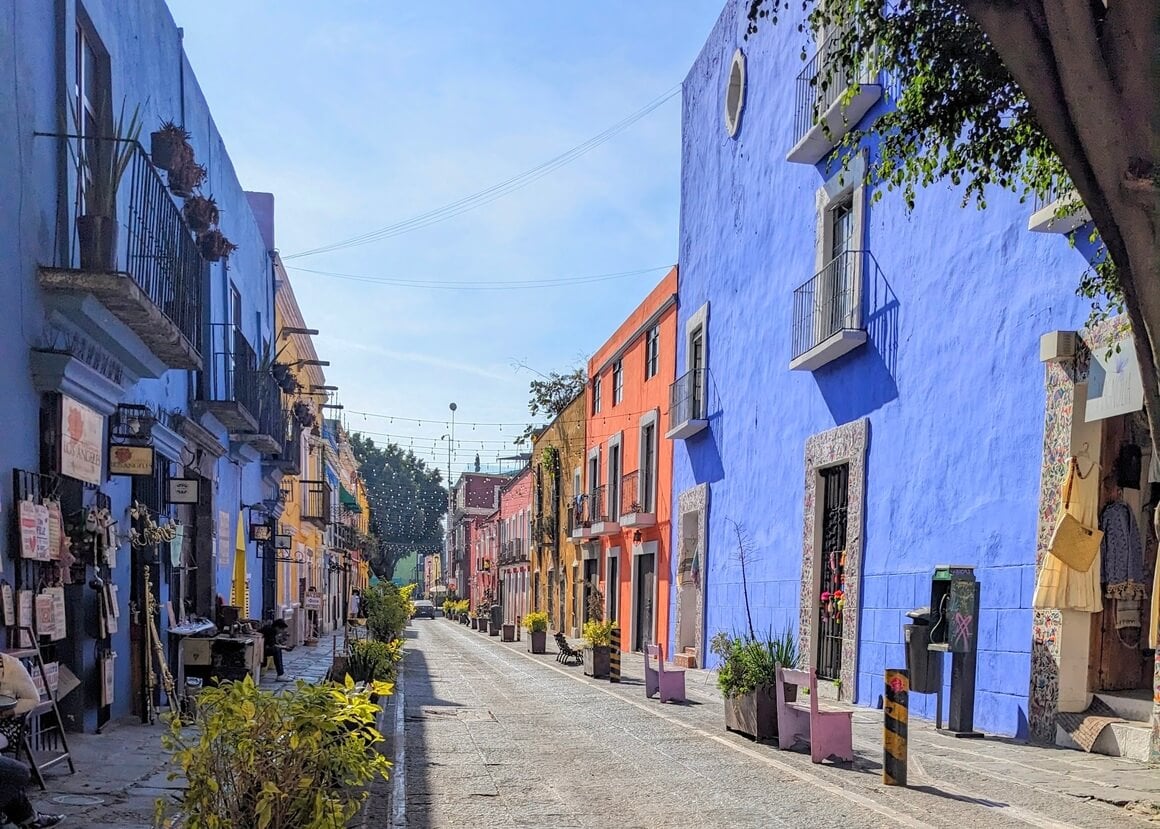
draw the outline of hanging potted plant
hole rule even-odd
[[[297,385],[290,367],[286,364],[278,361],[272,361],[270,368],[270,372],[277,383],[283,391],[288,391],[288,386],[292,383]]]
[[[198,243],[203,258],[210,262],[216,262],[229,256],[237,247],[224,236],[219,229],[214,228],[198,236]]]
[[[206,178],[207,172],[206,168],[190,159],[186,162],[168,171],[169,186],[174,195],[183,198],[187,198],[193,194],[194,190],[200,186]]]
[[[116,270],[116,258],[118,227],[117,218],[117,193],[122,179],[133,157],[141,129],[138,107],[126,118],[124,101],[110,138],[87,141],[76,149],[69,144],[84,183],[83,192],[83,212],[76,220],[80,264],[83,269],[107,272]]]
[[[220,217],[218,206],[212,196],[208,197],[196,195],[189,198],[183,206],[182,211],[188,225],[196,233],[203,233],[217,225]]]
[[[176,169],[193,160],[193,152],[189,144],[190,134],[187,130],[171,121],[165,121],[159,129],[151,134],[151,159],[155,166],[168,172]]]
[[[305,401],[299,400],[293,405],[293,413],[300,426],[304,428],[309,428],[313,426],[315,422],[315,414],[309,405]]]

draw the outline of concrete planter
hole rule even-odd
[[[479,618],[472,618],[470,622],[471,628],[473,630],[478,630],[479,626]]]
[[[502,627],[502,641],[507,642],[511,642],[515,640],[515,625],[510,623],[505,623]]]
[[[480,633],[486,634],[488,633],[489,621],[487,618],[482,618],[478,620],[478,629]]]
[[[584,647],[583,652],[583,664],[584,674],[596,678],[608,678],[610,674],[610,646],[598,646],[594,648]]]
[[[760,686],[747,694],[724,698],[724,706],[726,730],[739,732],[756,740],[773,740],[778,738],[776,702],[776,685],[771,685]],[[785,688],[787,702],[796,701],[796,687]]]
[[[489,635],[495,637],[499,637],[501,632],[502,625],[497,625],[493,624],[489,625]]]
[[[530,652],[534,654],[546,654],[546,631],[529,631],[530,648]]]

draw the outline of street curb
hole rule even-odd
[[[394,696],[395,713],[392,733],[393,761],[393,783],[391,791],[391,827],[406,827],[406,748],[404,729],[405,718],[404,669],[405,659],[399,661]]]

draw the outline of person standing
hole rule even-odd
[[[259,631],[263,637],[265,659],[273,658],[277,677],[282,678],[284,674],[283,655],[285,649],[284,638],[289,625],[282,619],[277,619],[262,627]]]

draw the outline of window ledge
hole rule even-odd
[[[794,163],[815,164],[833,150],[837,142],[856,125],[883,95],[883,85],[875,83],[863,83],[848,105],[843,107],[842,102],[845,92],[827,109],[822,118],[807,131],[787,155],[787,160]]]

